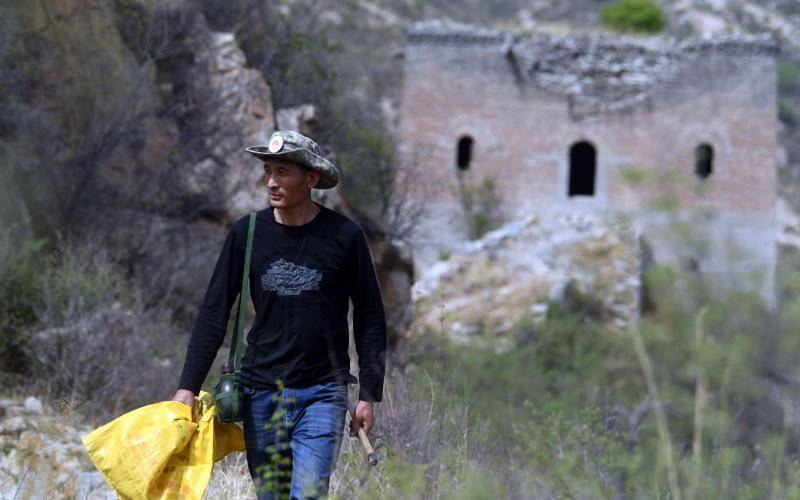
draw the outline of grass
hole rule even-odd
[[[654,498],[785,498],[798,489],[797,433],[790,425],[792,414],[782,406],[778,426],[751,413],[771,403],[752,382],[769,383],[763,378],[766,344],[775,341],[770,330],[769,312],[752,293],[733,294],[717,299],[696,295],[696,302],[676,300],[683,293],[677,284],[684,278],[674,271],[654,273],[657,302],[652,312],[625,331],[576,317],[571,312],[554,310],[543,325],[519,324],[517,346],[502,355],[468,346],[452,346],[441,332],[430,332],[419,340],[412,356],[414,370],[396,379],[378,418],[384,464],[360,483],[339,485],[344,498],[379,497],[456,497],[472,493],[494,496],[600,498],[621,495]],[[355,468],[354,459],[344,454],[345,467]],[[790,364],[771,368],[792,371]]]
[[[459,169],[457,175],[461,204],[466,219],[469,238],[473,240],[480,239],[488,232],[502,225],[502,217],[500,213],[502,201],[497,193],[493,180],[489,177],[484,177],[479,185],[472,185],[467,179],[467,174]]]
[[[652,366],[652,362],[636,324],[629,328],[630,335],[633,340],[634,348],[643,373],[649,395],[652,400],[657,424],[660,451],[665,463],[671,496],[677,500],[681,498],[680,490],[672,446],[672,440],[669,433],[666,416],[663,406],[663,401],[659,393]]]
[[[759,304],[750,297],[734,297],[686,311],[671,300],[669,290],[659,289],[661,300],[651,314],[622,332],[554,307],[543,324],[519,323],[517,347],[499,356],[487,350],[451,344],[441,331],[416,340],[411,370],[389,374],[383,403],[377,406],[377,427],[370,437],[381,459],[377,467],[368,467],[357,439],[344,440],[330,492],[334,498],[483,498],[496,496],[597,498],[617,496],[687,498],[783,498],[800,491],[800,471],[796,457],[798,440],[786,407],[777,426],[746,416],[747,409],[764,405],[763,396],[747,387],[746,379],[757,376],[758,344],[739,337],[750,336],[761,322]],[[227,498],[247,498],[253,491],[243,454],[233,455],[216,465],[209,493]]]
[[[217,498],[233,499],[249,499],[255,497],[255,490],[253,482],[249,474],[245,453],[234,453],[229,455],[214,466],[207,490],[203,498],[209,500]]]
[[[344,441],[329,491],[335,498],[480,498],[509,496],[523,498],[598,498],[624,496],[632,498],[792,498],[800,494],[800,436],[791,405],[800,346],[791,334],[800,328],[800,315],[796,306],[798,259],[788,259],[780,273],[782,307],[775,311],[763,304],[757,293],[745,292],[711,295],[708,283],[691,283],[693,276],[671,268],[652,268],[645,276],[650,302],[646,314],[623,331],[594,310],[592,294],[580,295],[568,304],[549,303],[544,319],[523,318],[510,330],[510,348],[498,353],[493,348],[451,341],[450,325],[459,319],[457,314],[442,315],[438,327],[409,340],[409,363],[405,370],[394,369],[388,374],[383,402],[376,406],[377,426],[370,437],[381,461],[370,468],[355,437]],[[56,427],[41,435],[29,433],[15,445],[20,462],[12,477],[14,486],[40,481],[49,489],[68,487],[47,471],[49,444],[71,439]],[[235,454],[216,465],[207,497],[250,498],[254,491],[243,454]],[[81,412],[93,406],[73,398],[60,401],[71,421],[88,420]],[[84,278],[85,302],[104,304],[96,292],[99,281],[89,276]],[[78,301],[58,299],[51,302],[74,310]],[[46,408],[57,406],[58,400],[44,394]],[[160,356],[169,356],[169,349],[158,349]],[[66,318],[54,310],[51,317]]]

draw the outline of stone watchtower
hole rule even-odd
[[[777,158],[776,69],[777,42],[773,38],[732,36],[675,41],[655,38],[617,38],[600,35],[521,35],[468,25],[427,21],[411,25],[407,35],[401,103],[400,142],[404,165],[416,171],[407,181],[418,186],[429,210],[417,232],[423,263],[433,261],[437,249],[446,248],[466,238],[458,178],[475,185],[488,175],[493,179],[507,218],[533,211],[544,217],[566,211],[609,211],[630,214],[651,246],[656,261],[684,265],[715,276],[731,276],[730,269],[756,271],[766,294],[771,294],[776,256],[774,221]],[[703,236],[701,243],[687,231],[675,233],[676,220]]]

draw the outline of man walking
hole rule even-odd
[[[368,433],[374,425],[373,403],[382,401],[386,345],[386,324],[381,295],[364,231],[349,218],[311,200],[311,188],[326,189],[338,184],[339,170],[321,154],[320,146],[304,135],[291,131],[275,131],[267,146],[248,147],[247,151],[263,161],[270,206],[257,213],[249,273],[251,294],[256,313],[242,361],[241,374],[244,396],[243,424],[249,471],[255,483],[259,499],[291,497],[304,498],[326,494],[340,448],[347,405],[347,387],[349,370],[347,313],[352,299],[354,340],[358,358],[360,384],[358,401],[352,416],[350,435],[355,436],[360,426]],[[248,223],[247,215],[236,221],[227,235],[193,329],[177,391],[173,399],[192,405],[223,341],[231,308],[241,287]]]

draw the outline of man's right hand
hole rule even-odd
[[[194,407],[195,400],[195,396],[193,392],[189,390],[183,389],[178,389],[172,400],[180,402],[185,404],[191,407]]]

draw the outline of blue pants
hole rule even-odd
[[[259,500],[287,498],[312,498],[327,495],[330,476],[335,466],[344,432],[344,425],[347,406],[347,385],[334,381],[303,388],[261,389],[243,386],[244,398],[243,427],[249,471],[254,482]]]

